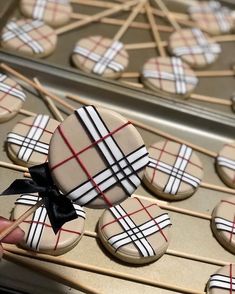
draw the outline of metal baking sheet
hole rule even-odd
[[[101,34],[107,37],[112,38],[119,27],[117,26],[104,24],[97,22],[59,36],[58,46],[54,53],[42,61],[36,61],[39,62],[45,62],[50,65],[56,65],[76,73],[81,74],[81,70],[73,68],[71,61],[71,54],[75,44],[79,39],[93,35]],[[230,100],[232,95],[235,90],[234,83],[234,77],[219,77],[215,78],[200,78],[200,82],[195,91],[195,93]],[[227,42],[222,44],[222,53],[216,63],[215,63],[205,70],[215,70],[230,69],[235,60],[234,56],[235,42]],[[143,50],[130,50],[130,62],[126,71],[131,72],[140,71],[145,61],[157,54],[156,49],[145,49]],[[122,40],[125,44],[129,44],[141,42],[152,42],[152,36],[150,31],[130,28],[124,36]],[[230,106],[225,106],[202,102],[190,99],[182,100],[177,99],[186,105],[198,105],[211,111],[212,112],[216,110],[222,113],[230,114],[232,118],[235,115]],[[103,9],[84,5],[72,4],[74,12],[89,14],[95,14]],[[186,6],[179,3],[181,2],[168,0],[169,6],[173,11],[186,12]],[[124,19],[128,16],[128,12],[124,12],[113,16],[119,19]],[[150,91],[153,100],[157,100],[158,96],[152,91],[144,88],[143,93],[149,93]],[[137,20],[141,22],[146,22],[146,18],[142,15],[138,15]],[[169,36],[169,33],[161,33],[162,39],[167,40]],[[17,6],[15,6],[15,10],[12,16],[20,16]],[[157,21],[160,24],[169,25],[167,22],[159,18]],[[125,79],[134,82],[138,82],[138,79]],[[118,82],[126,89],[122,82],[122,77]],[[101,82],[105,79],[96,77]],[[172,102],[178,98],[171,97]],[[231,9],[234,6],[230,5]],[[111,85],[113,83],[109,80]]]
[[[173,104],[171,100],[151,99],[151,93],[141,93],[134,89],[126,88],[115,82],[101,81],[88,75],[76,73],[38,62],[31,62],[26,59],[19,59],[9,54],[0,54],[0,61],[7,62],[30,78],[36,76],[49,89],[62,97],[69,92],[91,99],[105,107],[112,108],[125,116],[130,117],[158,128],[186,140],[216,152],[220,150],[224,143],[235,141],[235,125],[230,116],[225,115],[221,118],[215,111],[211,116],[204,108],[179,102]],[[60,257],[105,268],[132,274],[137,276],[192,289],[196,292],[203,292],[209,276],[219,269],[219,266],[185,259],[165,254],[160,260],[148,265],[138,266],[122,263],[109,254],[96,239],[84,236],[78,245],[71,251]],[[212,235],[209,221],[173,212],[169,212],[173,224],[172,233],[169,249],[204,257],[213,258],[229,262],[235,262],[234,256],[223,248]],[[89,272],[62,267],[44,262],[39,262],[46,268],[51,268],[66,275],[89,285],[102,293],[158,293],[167,294],[180,292],[165,290]],[[0,284],[6,286],[30,293],[79,293],[79,292],[42,277],[36,273],[22,268],[3,260],[0,264]],[[175,206],[210,214],[217,203],[227,194],[200,188],[191,198],[179,202],[171,203]],[[204,181],[224,186],[215,172],[213,159],[198,152],[203,164],[205,171]],[[39,113],[49,113],[48,109],[34,91],[30,89],[24,108]],[[4,148],[4,142],[7,134],[12,128],[23,116],[19,114],[9,122],[0,125],[0,139],[2,143],[0,160],[9,161]],[[1,191],[15,179],[22,177],[21,173],[14,171],[0,168]],[[86,209],[87,215],[86,230],[95,231],[98,219],[103,210]],[[0,214],[8,218],[12,209],[15,197],[5,197],[1,197]],[[147,146],[163,138],[143,130],[139,129]],[[154,198],[142,185],[135,193]],[[68,113],[65,109],[61,109],[65,118]],[[71,103],[75,107],[80,107],[78,103]]]

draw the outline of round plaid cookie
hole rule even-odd
[[[148,154],[143,141],[140,135],[133,125],[124,117],[113,111],[92,106],[88,106],[78,109],[71,115],[58,127],[53,136],[50,144],[48,160],[51,173],[55,183],[62,192],[70,199],[74,202],[82,206],[87,206],[96,208],[105,207],[109,207],[122,201],[132,194],[141,183],[145,167],[148,162]]]
[[[60,123],[46,115],[41,115],[41,114],[34,117],[28,117],[18,122],[10,133],[8,133],[6,141],[7,143],[7,151],[11,159],[15,162],[21,165],[26,166],[31,166],[43,163],[47,160],[49,145],[52,135]]]
[[[55,31],[50,27],[46,25],[40,20],[22,19],[18,20],[12,20],[6,24],[2,31],[1,38],[1,45],[5,48],[13,51],[17,51],[23,54],[31,56],[44,57],[49,55],[55,50],[57,43],[57,36]]]
[[[233,28],[233,21],[232,14],[231,10],[226,7],[223,7],[220,2],[216,1],[203,1],[195,5],[193,5],[188,8],[191,19],[197,23],[200,27],[200,28],[209,33],[214,35],[218,35],[231,32]]]
[[[189,96],[192,91],[194,90],[198,83],[198,80],[193,70],[179,58],[175,57],[170,58],[168,57],[159,57],[155,58],[151,58],[144,64],[141,75],[143,83],[150,89],[164,92],[182,97]]]
[[[214,208],[212,215],[211,227],[215,237],[226,249],[233,253],[235,253],[235,201],[234,197],[227,197],[229,198],[222,199],[218,205]]]
[[[20,5],[20,9],[21,11],[26,17],[34,19],[38,19],[43,21],[53,27],[56,27],[61,26],[69,22],[71,15],[72,11],[72,7],[69,2],[68,0],[21,0]]]
[[[229,264],[219,269],[215,274],[211,275],[207,285],[207,294],[230,294],[234,293],[235,289],[235,265],[233,264]]]
[[[16,115],[21,108],[26,98],[26,95],[19,84],[15,81],[10,78],[6,75],[2,73],[0,73],[0,122],[4,122],[11,119],[12,118]]]
[[[160,209],[155,203],[145,200],[141,200],[137,198],[130,198],[120,204],[105,210],[99,221],[98,228],[98,232],[100,239],[105,247],[116,257],[126,262],[137,264],[141,264],[148,263],[160,258],[167,250],[169,243],[171,222],[168,213]]]
[[[219,153],[216,159],[216,168],[219,175],[225,184],[232,188],[235,188],[235,142],[229,144],[225,144],[222,149]]]
[[[183,29],[175,32],[170,36],[168,46],[171,53],[177,57],[181,57],[183,61],[187,62],[188,64],[194,68],[202,68],[215,62],[221,52],[221,48],[219,44],[216,43],[204,33],[200,30],[196,28],[191,29]]]
[[[52,255],[58,255],[63,254],[68,251],[72,249],[80,240],[82,236],[84,231],[85,217],[85,212],[79,205],[73,204],[76,211],[78,217],[71,221],[65,223],[55,236],[55,234],[51,226],[47,213],[46,209],[43,205],[40,207],[30,216],[20,224],[20,228],[25,232],[24,240],[19,244],[24,248],[35,251]],[[28,210],[30,206],[34,206],[41,198],[34,194],[23,194],[16,200],[14,209],[12,215],[12,219],[17,219]]]
[[[72,55],[72,59],[75,66],[86,72],[96,74],[105,77],[113,79],[119,78],[128,65],[129,61],[129,57],[127,52],[124,48],[124,46],[121,42],[117,41],[112,41],[111,39],[105,38],[101,36],[90,36],[92,37],[85,38],[78,41],[75,47]]]
[[[148,188],[162,198],[170,200],[180,200],[191,196],[199,188],[203,175],[203,169],[201,161],[192,149],[186,145],[166,140],[165,141],[161,141],[154,144],[148,149],[150,161],[146,168],[144,178],[144,182]]]

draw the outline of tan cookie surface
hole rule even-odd
[[[216,43],[204,33],[200,30],[196,28],[191,29],[182,29],[173,33],[169,39],[168,47],[171,53],[176,56],[182,58],[182,60],[189,64],[192,68],[202,68],[207,66],[215,62],[221,52],[221,48],[219,44]]]
[[[235,202],[234,197],[228,197],[230,198],[223,199],[214,209],[212,215],[212,229],[217,240],[228,250],[233,253],[235,253]]]
[[[233,19],[231,10],[226,7],[223,7],[220,2],[216,1],[203,1],[195,5],[193,5],[189,7],[189,12],[191,19],[197,23],[200,27],[200,28],[209,33],[214,35],[218,35],[222,34],[229,33],[232,31],[234,25],[233,23]]]
[[[13,161],[21,165],[27,166],[31,166],[43,163],[47,160],[49,145],[52,135],[60,123],[46,115],[38,115],[34,117],[28,117],[18,122],[15,126],[12,131],[8,133],[6,141],[7,143],[7,150],[9,155]]]
[[[148,156],[146,148],[140,135],[133,125],[125,118],[116,112],[107,109],[99,108],[92,106],[87,106],[78,109],[71,115],[58,127],[53,136],[50,144],[48,161],[52,176],[59,189],[73,201],[82,206],[99,207],[109,207],[122,201],[132,194],[140,184],[143,176],[143,170],[148,162]]]
[[[230,264],[223,267],[218,270],[215,274],[211,275],[211,276],[208,282],[207,289],[207,294],[232,294],[235,290],[235,266],[234,264]]]
[[[26,55],[33,56],[41,57],[45,57],[51,54],[55,50],[57,43],[57,36],[54,30],[50,27],[39,20],[23,19],[18,20],[12,20],[8,22],[2,31],[1,38],[1,46],[12,51],[17,51]]]
[[[85,38],[78,41],[75,47],[72,55],[72,59],[75,66],[86,72],[96,74],[108,78],[115,79],[121,76],[121,75],[128,65],[129,61],[128,52],[124,49],[124,45],[118,41],[112,41],[111,39],[105,38],[101,36],[90,36],[92,37]]]
[[[82,236],[84,231],[85,213],[83,209],[78,205],[74,204],[74,208],[76,211],[78,218],[75,219],[64,224],[57,234],[54,233],[49,220],[46,209],[43,205],[36,210],[33,214],[20,224],[20,227],[25,233],[24,241],[20,245],[28,249],[39,252],[54,255],[58,255],[63,254],[71,249],[78,243]],[[12,216],[13,219],[17,219],[24,213],[32,206],[36,204],[41,198],[34,194],[25,194],[16,200],[15,205]]]
[[[235,188],[235,142],[229,144],[225,144],[224,146],[219,153],[216,159],[216,168],[219,175],[226,185],[227,185],[232,188]]]
[[[178,200],[186,198],[192,195],[199,188],[203,175],[203,169],[201,161],[195,153],[189,146],[166,140],[152,144],[148,150],[150,160],[145,170],[144,181],[147,187],[157,195],[168,200]]]
[[[0,73],[0,122],[4,122],[14,117],[19,111],[21,109],[24,102],[26,98],[26,95],[20,85],[15,81],[10,78],[6,75],[2,73]]]
[[[169,244],[171,223],[169,215],[158,207],[156,204],[146,200],[141,200],[137,198],[130,198],[120,204],[105,210],[99,221],[98,228],[99,237],[105,247],[116,257],[126,262],[140,264],[151,262],[161,257],[165,252]]]
[[[61,26],[69,22],[71,15],[72,11],[72,7],[69,2],[68,0],[21,0],[20,5],[20,9],[21,11],[25,16],[26,17],[34,19],[38,19],[44,22],[53,27],[56,27]]]
[[[142,71],[142,80],[145,85],[153,90],[157,90],[180,96],[189,96],[190,94],[195,88],[198,83],[198,80],[193,70],[179,58],[173,57],[172,58],[166,57],[158,57],[149,59],[144,65]]]

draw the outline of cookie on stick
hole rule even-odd
[[[171,223],[169,215],[158,207],[157,205],[149,201],[136,198],[132,198],[126,200],[120,204],[105,210],[99,220],[98,229],[99,238],[106,249],[117,258],[118,258],[128,263],[141,264],[152,262],[160,258],[166,251],[168,247],[170,239],[170,231]]]
[[[82,237],[84,230],[85,217],[85,212],[79,205],[73,204],[75,210],[78,216],[79,217],[63,225],[55,236],[51,226],[47,211],[44,205],[41,205],[31,216],[26,219],[19,225],[21,229],[25,232],[25,236],[23,240],[20,245],[25,248],[30,250],[47,254],[52,255],[60,255],[65,253],[75,247]],[[26,212],[28,208],[33,206],[42,199],[36,194],[23,194],[16,200],[11,217],[13,220],[17,219]]]
[[[174,55],[180,58],[194,68],[203,68],[215,62],[221,52],[221,48],[219,44],[216,43],[208,36],[199,29],[198,28],[188,29],[181,29],[180,25],[176,21],[171,15],[168,9],[162,0],[155,0],[155,1],[163,12],[175,30],[175,32],[170,36],[168,46],[170,52]]]
[[[235,189],[235,142],[232,143],[226,144],[225,144],[221,150],[216,158],[216,169],[219,175],[225,184],[230,187],[234,189]]]
[[[5,74],[4,73],[0,73],[0,123],[7,121],[14,117],[20,110],[22,107],[26,99],[26,95],[21,86],[14,80],[9,77]]]
[[[129,57],[124,47],[124,44],[119,41],[134,20],[143,7],[145,0],[141,0],[138,5],[134,8],[127,19],[112,39],[106,38],[102,36],[91,36],[87,38],[82,39],[77,42],[73,51],[72,58],[74,65],[80,69],[86,72],[113,79],[119,78],[128,65],[129,61]]]
[[[189,197],[195,193],[200,186],[203,176],[203,166],[198,156],[191,148],[184,144],[180,144],[172,141],[164,140],[151,145],[148,150],[150,159],[149,163],[145,169],[144,182],[147,187],[158,196],[171,201],[174,200],[181,200]]]
[[[16,51],[22,54],[35,57],[42,58],[47,56],[54,52],[57,44],[57,40],[59,35],[66,33],[70,31],[86,25],[92,22],[100,20],[102,17],[109,16],[116,13],[121,10],[128,8],[134,5],[139,1],[135,0],[119,5],[115,5],[114,7],[98,13],[88,18],[78,21],[76,21],[62,27],[56,29],[56,30],[47,25],[43,22],[39,20],[24,19],[14,20],[9,21],[3,29],[1,36],[1,46],[6,49],[13,51]]]
[[[162,45],[160,35],[152,13],[149,4],[146,4],[146,12],[149,22],[151,26],[151,30],[159,52],[161,57],[154,57],[149,59],[143,66],[141,77],[144,84],[149,88],[161,94],[173,94],[179,97],[189,96],[190,94],[195,88],[198,82],[198,80],[196,76],[191,68],[179,58],[175,57],[167,57],[164,47]]]
[[[87,106],[78,109],[63,122],[57,129],[52,137],[50,145],[48,158],[50,170],[55,183],[62,192],[71,200],[81,206],[86,206],[97,208],[109,207],[118,203],[124,200],[134,192],[140,184],[143,176],[144,169],[148,162],[148,154],[143,141],[137,130],[132,125],[129,121],[117,113],[106,109]]]
[[[233,197],[228,197],[230,198],[223,198],[217,205],[214,209],[212,213],[212,217],[211,226],[215,237],[221,245],[229,251],[235,254],[235,226],[234,228],[235,220],[235,202]]]
[[[52,135],[60,123],[46,115],[39,114],[33,117],[28,117],[21,120],[15,125],[12,131],[8,133],[6,140],[7,145],[7,152],[12,161],[18,164],[29,167],[35,165],[40,164],[46,161],[48,154],[49,146]]]
[[[235,266],[234,264],[230,264],[223,267],[218,270],[215,274],[211,275],[207,285],[207,294],[222,294],[231,293],[235,291]]]
[[[21,0],[20,3],[20,10],[23,15],[28,18],[37,19],[42,21],[52,27],[58,27],[64,25],[69,22],[71,17],[72,11],[72,7],[69,1],[70,0]]]
[[[211,0],[213,1],[202,1],[194,5],[190,5],[188,9],[189,14],[192,20],[202,29],[206,32],[210,34],[215,35],[228,34],[233,30],[234,26],[234,21],[232,16],[232,12],[229,8],[222,6],[220,2]]]
[[[157,47],[161,57],[154,57],[149,59],[143,66],[141,77],[143,84],[147,87],[153,90],[157,93],[162,96],[166,96],[173,95],[180,98],[191,98],[197,100],[209,102],[231,106],[231,102],[226,100],[215,97],[211,97],[192,93],[198,83],[198,79],[195,72],[185,63],[180,58],[176,57],[167,57],[165,49],[161,40],[159,32],[149,5],[146,5],[146,11],[147,15],[152,31],[153,36]],[[130,73],[129,77],[133,76],[138,77],[140,76],[138,73]],[[124,74],[124,78],[129,76],[127,75]]]
[[[55,31],[50,27],[39,20],[23,19],[15,20],[13,19],[6,24],[2,31],[1,40],[1,46],[7,50],[16,51],[21,53],[25,55],[33,56],[41,58],[45,57],[51,54],[55,50],[57,43],[57,35]]]

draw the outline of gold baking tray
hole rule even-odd
[[[84,98],[88,98],[105,107],[111,108],[126,116],[158,128],[171,134],[216,152],[222,148],[223,144],[235,140],[235,129],[234,120],[228,115],[219,115],[214,111],[209,112],[202,107],[184,103],[180,101],[176,102],[159,98],[154,100],[152,93],[130,89],[117,83],[104,80],[74,71],[63,69],[57,66],[50,66],[40,61],[31,61],[25,58],[18,58],[12,54],[0,53],[0,60],[9,64],[31,78],[35,76],[50,90],[63,98],[68,92],[77,94]],[[122,263],[109,254],[101,245],[99,241],[91,237],[84,236],[79,244],[71,251],[61,257],[80,262],[134,275],[156,281],[192,289],[197,293],[203,293],[209,276],[219,269],[219,266],[211,264],[173,256],[166,254],[159,260],[149,265],[138,266]],[[212,258],[229,262],[235,262],[234,256],[223,248],[212,235],[209,221],[202,219],[173,212],[169,212],[173,224],[172,229],[172,236],[169,249],[203,257]],[[166,294],[183,292],[171,291],[97,274],[32,260],[41,264],[47,268],[51,268],[70,277],[74,278],[96,289],[101,293],[129,293],[142,293],[146,294],[155,293]],[[0,264],[0,285],[6,286],[30,293],[80,293],[79,291],[71,289],[41,276],[35,272],[27,270],[3,260]],[[216,204],[224,197],[230,195],[201,188],[190,198],[171,204],[178,207],[205,213],[210,215]],[[218,185],[225,186],[215,172],[214,159],[202,154],[198,153],[205,170],[204,181]],[[28,89],[28,98],[23,108],[39,113],[49,113],[45,105],[32,89]],[[9,122],[0,125],[0,140],[2,144],[0,156],[0,160],[9,161],[4,148],[4,142],[7,134],[23,116],[19,114]],[[23,176],[20,172],[0,168],[1,191],[15,179]],[[87,215],[86,230],[95,231],[98,219],[103,210],[86,209]],[[0,200],[0,214],[8,218],[14,205],[14,197],[3,196]],[[163,138],[141,129],[139,130],[147,146]],[[142,185],[136,193],[149,197],[154,198]],[[65,109],[61,109],[65,118],[68,113]],[[79,107],[79,104],[70,102],[75,107]]]
[[[100,34],[112,38],[120,26],[108,25],[97,22],[59,36],[58,46],[55,52],[50,56],[41,61],[37,60],[38,63],[45,62],[49,65],[56,65],[81,75],[81,70],[73,68],[71,60],[71,54],[75,44],[80,39],[92,35]],[[217,97],[229,100],[234,92],[234,77],[219,77],[215,78],[200,78],[200,82],[196,89],[195,93],[205,95]],[[205,70],[210,70],[231,69],[232,64],[235,62],[234,56],[235,42],[229,42],[225,43],[222,43],[222,49],[223,51],[216,63]],[[156,49],[145,49],[143,50],[133,50],[129,51],[130,55],[130,63],[126,71],[131,72],[140,71],[145,61],[146,61],[151,57],[156,56]],[[130,28],[124,36],[122,40],[125,44],[129,44],[141,42],[152,42],[152,38],[151,31],[138,29]],[[206,108],[212,112],[215,110],[235,117],[231,107],[196,101],[190,99],[182,100],[172,97],[170,98],[172,103],[177,103],[177,101],[183,101],[185,105],[197,105]],[[89,14],[93,14],[98,12],[105,8],[97,8],[84,5],[72,4],[74,12]],[[184,5],[177,4],[173,1],[168,0],[169,6],[173,11],[186,12],[186,6]],[[157,100],[160,98],[152,91],[144,88],[142,93],[151,93],[152,99]],[[123,12],[113,16],[119,19],[124,19],[128,16],[128,12]],[[12,15],[20,17],[20,14],[17,6],[15,3],[15,9]],[[141,22],[146,22],[146,18],[142,15],[138,15],[137,20]],[[157,22],[164,25],[169,25],[167,21],[159,18]],[[162,39],[167,40],[169,36],[169,33],[161,33]],[[117,83],[123,85],[123,89],[127,88],[122,82],[124,80],[122,77]],[[102,82],[104,81],[104,78],[91,76]],[[135,83],[139,81],[136,79],[124,79]],[[17,56],[21,56],[18,53],[13,53]],[[133,86],[129,86],[128,88],[134,88]],[[109,79],[110,83],[111,86],[113,84]],[[0,0],[0,3],[6,1]],[[5,52],[3,48],[1,52]]]

